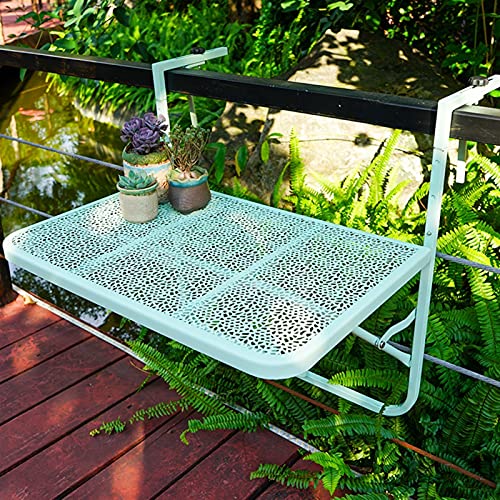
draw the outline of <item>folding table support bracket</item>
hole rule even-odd
[[[386,342],[396,331],[390,328],[383,337],[379,338],[359,327],[354,328],[352,333],[364,339],[395,357],[409,367],[408,389],[405,401],[398,405],[389,405],[347,387],[328,383],[328,379],[309,371],[299,376],[299,378],[327,391],[375,412],[381,412],[386,416],[397,416],[408,412],[417,400],[420,389],[425,342],[430,304],[436,250],[443,191],[446,171],[448,146],[453,112],[464,105],[472,106],[481,100],[484,96],[500,87],[500,75],[495,75],[482,80],[480,84],[474,84],[457,92],[439,100],[434,139],[432,165],[425,230],[424,245],[433,252],[430,261],[421,271],[416,311],[395,327],[415,320],[414,331],[411,353],[408,357]],[[462,151],[461,159],[465,160],[465,151]]]

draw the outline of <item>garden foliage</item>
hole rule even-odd
[[[49,50],[63,50],[71,53],[150,63],[190,53],[193,47],[212,48],[223,45],[228,47],[229,57],[207,63],[209,69],[253,76],[272,77],[285,74],[304,56],[327,29],[355,28],[381,33],[388,37],[403,40],[464,81],[474,74],[488,75],[499,71],[498,42],[500,28],[497,0],[446,0],[442,1],[396,0],[358,2],[323,0],[294,0],[280,1],[262,0],[258,14],[250,24],[228,20],[230,10],[238,0],[196,1],[163,1],[149,0],[129,2],[122,0],[69,0],[58,14],[65,20],[64,31],[54,31],[51,36],[56,37]],[[74,93],[83,105],[105,105],[111,109],[145,111],[154,108],[151,90],[68,77],[54,77],[59,87]],[[198,110],[204,124],[213,122],[221,113],[224,104],[211,100],[198,98]],[[173,93],[169,98],[174,120],[187,123],[189,111],[185,96]]]

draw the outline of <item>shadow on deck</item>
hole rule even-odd
[[[191,436],[189,447],[180,442],[179,436],[195,413],[187,412],[134,425],[119,435],[90,437],[88,432],[103,422],[130,415],[137,409],[180,397],[160,379],[153,380],[140,392],[135,391],[144,378],[136,360],[37,305],[25,305],[22,298],[0,309],[0,498],[127,498],[266,499],[330,498],[325,490],[296,491],[262,480],[250,480],[249,475],[260,463],[295,464],[307,469],[312,463],[300,461],[297,447],[269,431],[248,434],[232,431],[200,432]]]

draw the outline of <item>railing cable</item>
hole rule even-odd
[[[56,153],[70,157],[79,160],[85,161],[106,167],[121,171],[123,171],[123,167],[118,165],[78,154],[64,151],[58,150],[54,148],[29,141],[22,139],[10,136],[0,133],[0,138],[18,142],[27,145],[41,149],[51,152]]]
[[[430,355],[424,353],[424,359],[432,363],[445,367],[450,370],[466,376],[480,381],[496,387],[500,389],[500,381],[491,378],[467,369]],[[408,347],[391,341],[388,343],[402,351],[407,353],[411,353],[411,349]]]
[[[0,196],[0,201],[5,203],[25,210],[41,216],[45,218],[52,218],[53,216],[44,212],[38,210],[27,206],[16,202],[5,198]]]
[[[436,257],[459,264],[476,268],[497,274],[500,274],[500,269],[492,266],[482,264],[477,262],[462,258],[453,256],[439,252],[436,252]]]

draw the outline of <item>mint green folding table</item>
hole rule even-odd
[[[4,242],[5,254],[10,262],[151,329],[249,374],[268,379],[281,379],[295,376],[371,410],[389,415],[399,415],[408,411],[417,400],[420,384],[448,142],[452,112],[458,107],[477,102],[485,94],[500,86],[500,76],[494,76],[485,86],[468,88],[439,101],[425,239],[422,247],[320,221],[216,193],[206,208],[186,216],[176,212],[168,205],[161,205],[158,218],[146,224],[133,224],[121,219],[117,194],[15,232]],[[397,359],[410,370],[407,398],[401,405],[389,405],[346,387],[329,384],[327,379],[309,370],[350,333],[356,335]],[[421,274],[417,307],[408,317],[385,332],[370,333],[359,326],[363,321],[416,274]],[[411,354],[404,353],[389,343],[390,337],[412,323],[414,330]]]

